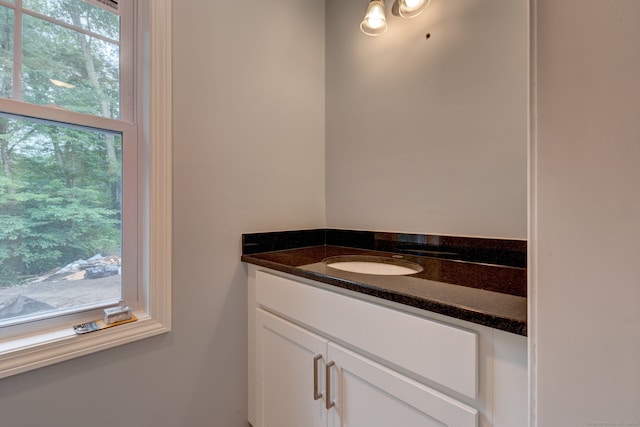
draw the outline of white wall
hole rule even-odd
[[[188,2],[174,1],[174,202],[173,329],[172,333],[2,380],[0,384],[0,425],[8,427],[102,427],[120,425],[143,427],[247,426],[246,269],[240,262],[240,236],[242,232],[279,229],[324,227],[324,3],[298,0],[224,2],[203,0]]]
[[[423,14],[411,20],[390,16],[391,1],[387,2],[389,30],[381,37],[368,37],[360,32],[359,26],[366,9],[367,1],[327,0],[327,176],[327,222],[329,227],[491,237],[526,238],[527,229],[528,45],[528,0],[434,0]]]
[[[532,242],[535,256],[533,266],[533,309],[531,327],[537,358],[532,378],[537,382],[538,426],[578,427],[594,425],[623,426],[640,425],[640,2],[636,0],[538,0],[537,29],[537,94],[538,106],[537,141],[533,148],[534,193]]]

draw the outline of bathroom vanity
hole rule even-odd
[[[523,242],[473,242],[460,238],[323,230],[308,230],[300,232],[262,233],[243,236],[243,261],[248,262],[249,344],[249,421],[254,427],[343,426],[404,426],[509,427],[527,425],[526,270],[522,264]],[[383,275],[338,270],[328,265],[326,259],[353,255],[385,258],[420,265],[423,271],[405,275]],[[452,283],[466,278],[474,286]],[[501,250],[489,249],[495,243],[502,246]],[[509,287],[515,288],[511,295],[504,291]]]

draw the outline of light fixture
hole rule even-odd
[[[384,0],[370,0],[366,14],[360,25],[362,32],[368,35],[377,36],[386,32],[387,28]],[[392,14],[396,16],[400,16],[404,18],[412,18],[420,15],[429,4],[431,0],[395,0],[392,9]]]
[[[399,4],[398,11],[400,16],[407,18],[412,18],[421,14],[424,10],[430,3],[431,0],[397,0]]]
[[[387,29],[384,1],[382,0],[370,0],[370,2],[365,16],[360,25],[360,29],[367,35],[376,36],[383,34]]]

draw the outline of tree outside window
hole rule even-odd
[[[21,316],[119,300],[121,296],[122,206],[123,135],[112,130],[91,128],[75,123],[63,123],[16,115],[0,111],[0,323]],[[53,108],[118,120],[121,114],[120,18],[117,14],[81,0],[24,0],[10,3],[0,0],[0,97]]]

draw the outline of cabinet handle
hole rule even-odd
[[[322,392],[318,392],[318,375],[319,377],[318,368],[318,362],[322,359],[323,355],[316,355],[314,358],[314,367],[313,392],[314,400],[318,400],[323,396]]]
[[[330,395],[331,386],[330,384],[331,372],[331,368],[336,364],[333,360],[326,365],[326,402],[325,400],[326,405],[326,409],[328,410],[334,406],[335,406],[335,402],[332,401]]]

